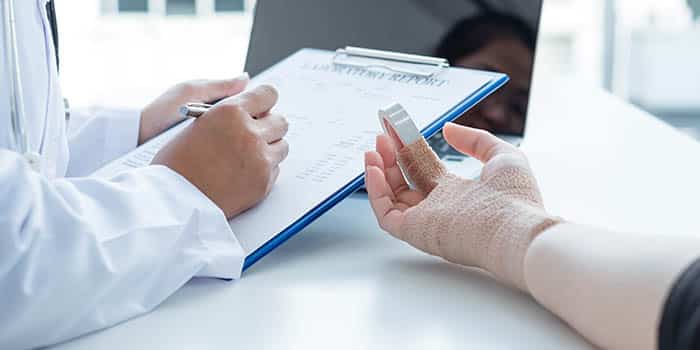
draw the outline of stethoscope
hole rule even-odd
[[[11,122],[12,140],[11,140],[13,148],[19,153],[24,156],[31,168],[37,171],[41,171],[41,157],[39,152],[31,150],[29,144],[29,138],[27,133],[23,94],[17,44],[16,25],[14,2],[13,0],[3,0],[3,15],[4,51],[6,66],[6,70],[10,78],[9,95],[9,107]]]
[[[40,152],[31,149],[26,124],[26,117],[24,107],[24,98],[17,42],[15,9],[13,0],[3,0],[3,21],[4,45],[3,50],[6,69],[10,78],[9,93],[9,100],[12,137],[11,141],[13,149],[23,156],[34,171],[41,172],[41,157]],[[56,54],[58,54],[57,37],[57,33],[55,21],[55,12],[52,1],[47,4],[47,11],[50,18]]]

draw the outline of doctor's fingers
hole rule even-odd
[[[274,143],[284,138],[288,131],[289,125],[285,117],[280,114],[274,113],[270,113],[264,117],[254,120],[253,122],[258,128],[261,139],[262,138],[268,143]]]
[[[285,140],[281,140],[274,143],[268,145],[266,149],[266,157],[272,167],[276,167],[286,159],[289,153],[289,143]]]
[[[272,169],[269,179],[265,194],[265,198],[271,191],[279,176],[280,172],[280,168],[281,167],[277,166]]]
[[[222,103],[229,104],[231,103],[239,106],[253,117],[256,118],[264,117],[274,106],[278,100],[278,93],[276,89],[269,85],[261,85],[245,92],[228,98],[222,101]]]

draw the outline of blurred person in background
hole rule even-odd
[[[505,134],[522,135],[524,131],[530,88],[536,41],[535,31],[524,20],[512,15],[491,11],[463,19],[456,23],[442,39],[435,50],[435,56],[445,58],[454,66],[501,72],[509,75],[510,81],[504,87],[487,98],[456,121],[457,123],[487,130],[494,133]]]

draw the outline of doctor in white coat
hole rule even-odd
[[[56,343],[121,322],[151,310],[193,277],[237,278],[241,268],[242,251],[226,220],[264,199],[279,173],[279,163],[287,156],[288,146],[283,139],[287,129],[285,118],[269,111],[276,104],[277,94],[273,88],[265,86],[242,93],[248,77],[217,81],[196,81],[181,84],[171,89],[142,111],[103,111],[85,118],[74,114],[67,125],[58,76],[47,0],[2,0],[3,15],[9,10],[8,3],[14,1],[17,61],[19,65],[28,150],[40,154],[40,171],[32,170],[24,156],[16,151],[19,141],[13,132],[11,104],[13,68],[3,53],[0,64],[0,349],[23,349]],[[209,101],[226,98],[190,126],[158,153],[152,166],[126,172],[111,179],[92,178],[87,175],[106,162],[125,153],[179,121],[176,109],[187,101]],[[0,47],[5,48],[7,26],[3,25]]]

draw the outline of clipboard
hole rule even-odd
[[[376,120],[378,110],[392,103],[398,102],[405,106],[425,138],[432,136],[448,121],[452,121],[509,81],[505,74],[460,68],[451,68],[445,59],[352,47],[335,50],[301,49],[259,74],[250,81],[249,88],[263,84],[274,84],[280,93],[275,110],[287,115],[291,127],[285,139],[290,145],[289,157],[281,164],[281,172],[273,189],[265,200],[228,221],[240,254],[231,267],[235,278],[334,206],[360,188],[364,182],[362,159],[364,151],[374,148],[375,137],[382,131]],[[98,170],[93,176],[110,178],[123,171],[149,165],[160,149],[194,121],[188,118],[141,146]]]
[[[368,70],[383,70],[403,74],[407,74],[426,79],[431,79],[450,68],[448,61],[442,58],[416,55],[348,46],[335,50],[331,60],[333,66],[345,66]],[[244,260],[242,271],[246,271],[258,261],[305,228],[326,212],[358,190],[364,185],[364,174],[360,174],[339,189],[319,204],[250,254]],[[427,126],[420,130],[423,137],[428,138],[434,135],[448,122],[456,119],[508,82],[510,77],[501,73],[480,71],[484,74],[490,74],[493,78],[486,84],[469,94],[461,101]],[[316,49],[301,49],[301,51]],[[416,65],[423,68],[414,68]]]

